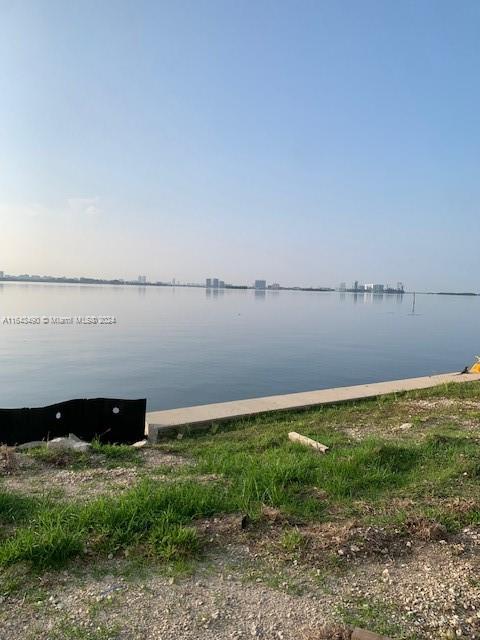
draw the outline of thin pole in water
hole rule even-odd
[[[412,310],[410,314],[408,314],[413,316],[417,314],[415,314],[416,298],[416,292],[413,292],[413,299]]]

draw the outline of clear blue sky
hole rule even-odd
[[[0,271],[130,277],[145,273],[151,279],[201,280],[210,275],[241,283],[259,277],[287,284],[336,284],[341,281],[393,282],[404,280],[410,289],[480,289],[480,4],[477,0],[226,1],[115,2],[47,0],[0,0]]]

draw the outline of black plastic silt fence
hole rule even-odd
[[[105,443],[133,443],[144,438],[146,405],[146,399],[129,400],[97,398],[72,400],[40,408],[0,409],[0,443],[11,446],[37,440],[48,440],[72,433],[84,440],[89,441],[96,438]]]

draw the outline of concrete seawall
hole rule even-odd
[[[272,396],[159,411],[148,412],[146,416],[147,431],[150,441],[155,442],[162,437],[172,436],[180,432],[205,428],[214,423],[224,422],[269,412],[285,410],[300,410],[325,405],[376,397],[389,394],[428,388],[448,383],[461,383],[475,381],[480,381],[480,374],[468,374],[449,373],[437,375],[337,388]]]

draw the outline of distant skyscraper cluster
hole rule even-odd
[[[281,285],[275,282],[267,286],[267,281],[263,279],[256,279],[253,284],[249,286],[245,285],[239,285],[225,284],[225,281],[217,278],[206,278],[205,283],[206,289],[221,289],[225,288],[244,289],[252,288],[258,291],[263,291],[269,289],[278,290],[282,289]]]
[[[139,275],[138,278],[138,283],[142,284],[146,284],[147,280],[146,276],[144,275]]]
[[[207,278],[206,281],[206,288],[208,289],[212,288],[214,289],[225,288],[225,281],[221,280],[217,278]]]
[[[388,284],[373,283],[361,284],[357,280],[353,283],[351,288],[347,288],[345,281],[339,284],[338,290],[341,292],[363,292],[376,294],[389,293],[404,293],[404,286],[403,282],[397,282],[397,286],[393,287]]]

